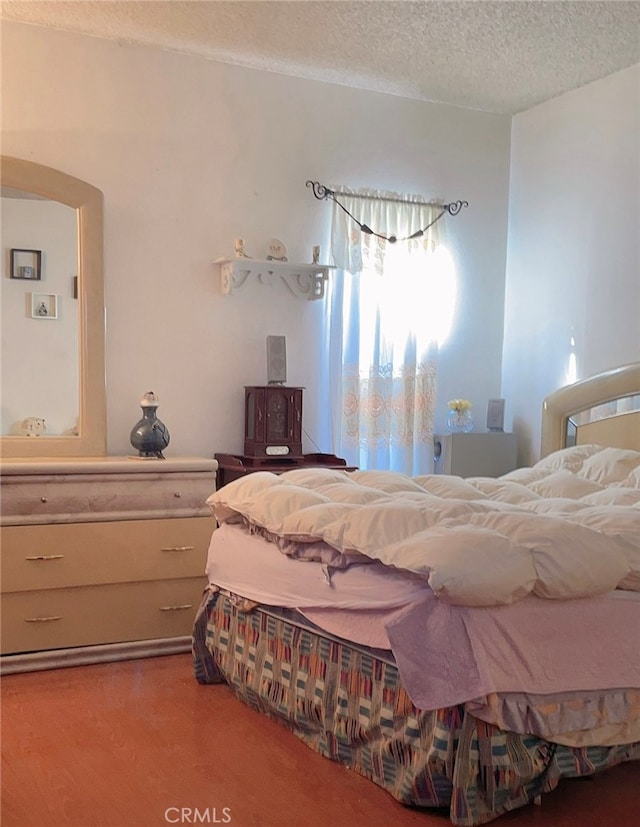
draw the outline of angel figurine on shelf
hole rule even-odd
[[[239,258],[249,258],[246,253],[244,247],[245,241],[241,238],[235,240],[234,246],[235,248],[235,256]]]

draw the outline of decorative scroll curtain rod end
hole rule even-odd
[[[306,186],[312,188],[313,193],[316,198],[320,200],[329,198],[335,195],[334,191],[331,190],[320,183],[316,181],[306,180]]]
[[[444,209],[451,215],[455,215],[459,213],[463,207],[469,207],[469,202],[465,200],[459,200],[443,206]]]

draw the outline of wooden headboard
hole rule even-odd
[[[640,450],[640,362],[634,362],[580,381],[557,390],[544,400],[542,414],[541,453],[543,457],[556,450],[572,445],[589,443]]]

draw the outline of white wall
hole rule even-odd
[[[503,375],[503,394],[511,403],[523,464],[538,458],[541,404],[546,395],[565,384],[572,335],[574,339],[578,379],[640,358],[640,66],[635,66],[517,115],[513,120]]]
[[[308,178],[330,185],[387,189],[450,200],[468,199],[470,207],[446,225],[459,269],[460,300],[453,333],[441,352],[437,427],[444,428],[447,401],[452,395],[469,397],[483,413],[488,398],[500,395],[510,133],[510,118],[223,65],[193,57],[5,22],[2,27],[2,152],[61,169],[100,188],[105,194],[105,249],[107,313],[108,453],[127,454],[130,430],[139,417],[138,399],[149,389],[160,396],[158,414],[172,433],[167,456],[242,450],[243,385],[266,382],[265,336],[271,334],[287,336],[290,384],[306,385],[304,428],[312,439],[325,412],[318,392],[318,341],[322,315],[321,303],[297,299],[284,286],[252,287],[237,295],[222,298],[212,259],[232,253],[234,238],[244,237],[249,255],[261,256],[264,243],[274,235],[287,243],[290,260],[309,260],[314,243],[327,250],[330,204],[316,201],[304,184]]]

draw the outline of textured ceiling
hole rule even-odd
[[[640,62],[640,3],[633,0],[464,0],[388,1],[308,0],[263,0],[256,2],[213,0],[152,0],[117,2],[106,0],[50,0],[2,0],[0,18],[81,33],[123,42],[146,44],[252,68],[499,113],[514,113]]]

